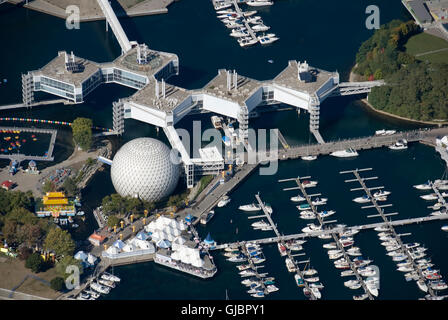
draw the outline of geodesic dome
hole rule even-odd
[[[170,195],[174,190],[177,184],[180,174],[179,166],[173,163],[170,158],[170,150],[165,144],[158,140],[150,138],[139,138],[131,141],[122,146],[116,154],[111,167],[111,176],[112,182],[117,192],[122,196],[137,196],[142,199],[149,201],[157,201]]]

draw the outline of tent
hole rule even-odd
[[[209,232],[206,238],[205,237],[204,243],[208,245],[212,245],[216,243],[215,242],[211,237],[210,233]]]
[[[113,245],[114,246],[118,248],[119,249],[124,249],[122,248],[126,245],[125,244],[123,241],[119,240],[118,240],[114,242]]]
[[[185,221],[188,222],[190,222],[191,223],[193,219],[193,216],[190,214],[189,214],[185,217]]]
[[[125,252],[131,252],[135,251],[135,249],[134,245],[130,244],[127,244],[121,249]]]
[[[88,259],[88,255],[82,251],[78,251],[74,256],[74,257],[76,260],[85,261]]]
[[[97,261],[97,257],[96,257],[93,255],[89,253],[88,255],[87,262],[92,265],[96,265],[95,264]]]
[[[156,245],[160,248],[167,248],[171,246],[171,242],[167,240],[163,239],[162,239],[158,241]]]
[[[117,254],[121,251],[117,248],[118,247],[113,246],[109,247],[106,251],[108,254]]]
[[[142,232],[139,232],[136,236],[137,239],[142,240],[146,240],[150,237],[147,234],[141,231]]]

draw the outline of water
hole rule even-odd
[[[374,32],[364,27],[366,6],[373,4],[380,6],[382,24],[397,18],[407,19],[407,13],[399,1],[322,1],[318,3],[310,0],[278,0],[273,7],[258,9],[263,19],[281,39],[272,46],[242,49],[215,16],[212,6],[207,0],[198,4],[192,0],[183,0],[170,6],[168,15],[152,16],[121,20],[130,39],[147,43],[152,48],[178,54],[180,61],[180,75],[169,79],[171,83],[191,89],[202,87],[214,77],[219,68],[235,69],[240,74],[262,80],[272,78],[282,70],[290,59],[306,60],[313,66],[332,71],[339,71],[343,80],[347,80],[358,46]],[[320,158],[315,162],[294,161],[280,162],[276,176],[261,176],[255,172],[231,194],[232,202],[225,208],[217,208],[215,216],[206,228],[198,227],[202,237],[210,232],[216,241],[223,242],[264,237],[272,233],[252,230],[246,213],[238,212],[239,205],[255,201],[254,194],[259,191],[262,199],[274,206],[273,218],[282,234],[297,233],[307,222],[299,219],[297,210],[289,199],[294,193],[281,190],[294,184],[278,184],[278,179],[310,175],[320,183],[315,190],[329,199],[327,209],[337,210],[333,218],[348,225],[371,223],[378,220],[367,218],[368,213],[351,200],[358,194],[348,192],[357,184],[348,185],[343,181],[351,177],[340,175],[338,171],[366,167],[375,168],[371,174],[379,177],[378,181],[369,181],[368,186],[384,185],[392,193],[388,202],[395,205],[389,210],[401,212],[394,220],[430,214],[426,205],[412,185],[440,177],[444,173],[445,165],[431,147],[415,144],[405,151],[394,152],[387,149],[364,151],[355,159]],[[0,50],[1,66],[0,79],[7,78],[9,83],[0,85],[0,104],[16,103],[21,100],[21,73],[39,68],[55,57],[59,50],[73,51],[76,55],[100,62],[110,61],[121,53],[112,32],[106,33],[104,22],[83,23],[80,30],[67,30],[61,19],[4,4],[0,8],[0,31],[0,41],[15,50]],[[250,299],[233,264],[226,261],[220,253],[214,253],[219,272],[212,280],[202,280],[149,263],[117,267],[113,271],[123,279],[120,285],[109,294],[107,299],[224,299],[227,288],[230,299]],[[325,140],[368,135],[379,129],[412,129],[417,125],[376,115],[366,109],[353,97],[327,99],[321,107],[321,132]],[[132,94],[135,90],[115,85],[103,85],[89,95],[85,104],[73,106],[55,105],[25,110],[1,111],[1,115],[14,115],[20,117],[72,121],[78,116],[91,117],[97,126],[112,127],[111,102]],[[416,299],[422,296],[414,282],[407,283],[385,252],[373,231],[365,231],[356,236],[356,245],[381,268],[381,299]],[[353,292],[342,285],[344,281],[327,257],[322,240],[312,239],[303,247],[325,286],[323,293],[324,299],[351,299],[359,290]],[[250,122],[254,128],[279,128],[291,145],[309,143],[308,116],[291,111],[273,113]],[[445,275],[448,268],[448,261],[443,255],[448,235],[440,230],[441,222],[397,228],[398,232],[412,232],[408,242],[420,242],[429,247],[429,255]],[[83,239],[97,227],[91,212],[105,195],[114,192],[108,168],[104,168],[83,191],[83,209],[87,212],[86,223],[80,223],[75,239]],[[280,291],[269,295],[265,299],[305,299],[295,284],[292,274],[288,273],[275,245],[267,245],[263,250],[268,260],[264,269],[275,278]],[[167,143],[164,134],[147,125],[134,120],[126,120],[126,133],[113,141],[118,145],[141,136],[155,137]],[[66,159],[73,150],[70,129],[60,128],[55,150],[56,162]],[[191,131],[191,120],[200,120],[203,129],[211,126],[209,118],[197,115],[184,118],[177,126]]]

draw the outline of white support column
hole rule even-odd
[[[166,91],[165,82],[163,78],[162,79],[162,98],[165,99],[166,95]]]
[[[156,99],[159,99],[159,85],[157,79],[155,81],[155,93]]]

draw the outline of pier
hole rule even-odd
[[[400,247],[401,252],[405,253],[408,258],[408,261],[412,264],[413,270],[417,272],[419,277],[419,281],[427,282],[425,277],[422,273],[422,271],[416,263],[414,258],[412,256],[410,250],[403,243],[399,234],[398,235],[393,227],[392,221],[389,221],[387,217],[384,213],[383,206],[378,205],[376,198],[371,194],[371,188],[367,187],[364,181],[369,178],[361,178],[359,172],[363,172],[372,170],[372,168],[367,168],[363,169],[357,169],[349,171],[343,171],[339,174],[344,174],[351,173],[355,175],[356,179],[361,185],[363,189],[368,196],[373,205],[368,207],[374,207],[379,214],[375,216],[380,216],[384,222],[393,235]],[[433,299],[436,295],[433,289],[428,284],[428,292]],[[443,200],[443,198],[437,190],[436,192]],[[354,180],[347,180],[344,182],[351,182]],[[442,215],[446,218],[448,218],[448,215]],[[425,217],[420,219],[427,218]]]
[[[70,101],[65,99],[54,99],[52,100],[44,100],[32,103],[33,104],[27,105],[26,105],[22,103],[15,104],[5,105],[0,106],[0,111],[7,110],[23,108],[30,108],[38,106],[42,106],[54,104],[63,103],[67,105],[68,104],[74,104]]]
[[[47,151],[47,155],[43,156],[24,155],[19,153],[13,154],[0,154],[0,159],[6,159],[15,160],[19,162],[19,163],[23,161],[29,160],[40,161],[53,161],[54,157],[52,156],[56,139],[57,134],[57,130],[51,129],[28,128],[22,127],[5,127],[1,126],[0,130],[15,131],[28,132],[33,133],[37,133],[50,134],[51,136],[49,146]]]

